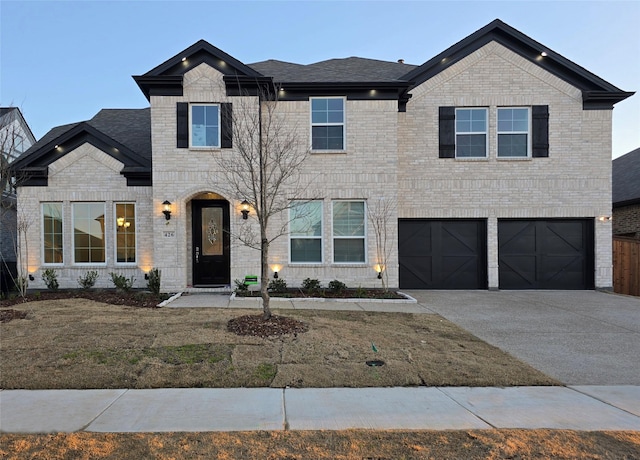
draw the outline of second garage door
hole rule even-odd
[[[498,225],[499,285],[500,289],[594,289],[594,254],[593,219],[551,219],[549,220],[499,220]]]
[[[487,289],[486,261],[486,220],[461,220],[399,219],[399,286],[405,289]]]

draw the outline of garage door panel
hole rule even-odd
[[[420,221],[405,221],[405,225],[399,226],[399,253],[407,254],[410,257],[414,256],[429,257],[433,250],[432,245],[431,227],[424,222]]]
[[[402,282],[401,286],[406,289],[419,289],[426,285],[433,285],[433,280],[432,261],[431,257],[405,257],[403,261],[400,265],[400,271],[399,275]]]
[[[400,287],[408,289],[479,289],[486,288],[486,220],[439,220],[417,219],[400,219],[399,224],[399,243]]]
[[[584,219],[542,220],[518,221],[502,220],[498,221],[499,259],[499,284],[501,289],[592,289],[594,284],[593,263],[593,220]]]

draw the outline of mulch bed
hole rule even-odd
[[[73,290],[45,291],[27,294],[24,298],[16,295],[14,298],[0,300],[0,307],[8,307],[22,304],[26,302],[54,300],[76,298],[82,298],[104,303],[115,305],[122,305],[143,308],[157,308],[157,305],[168,297],[167,295],[156,296],[144,291],[132,291],[126,292],[113,289],[98,289],[94,290]]]
[[[259,315],[246,315],[231,319],[227,324],[227,330],[238,335],[249,336],[255,336],[263,338],[269,337],[280,336],[287,334],[291,334],[296,335],[307,331],[308,327],[305,323],[291,318],[273,315],[268,320],[264,320],[261,314]]]
[[[283,292],[270,292],[270,297],[299,298],[331,298],[338,299],[342,298],[347,299],[357,298],[368,299],[406,299],[406,297],[393,290],[373,289],[368,288],[364,289],[347,289],[337,292],[327,289],[321,289],[313,291],[307,291],[300,289],[290,288]],[[260,291],[236,291],[236,296],[241,297],[260,297]]]

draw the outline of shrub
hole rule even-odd
[[[272,279],[269,283],[268,287],[268,291],[276,293],[283,293],[287,292],[287,285],[285,280],[278,278],[280,279]]]
[[[48,289],[52,291],[57,291],[59,287],[59,284],[57,280],[57,274],[55,269],[50,268],[45,270],[42,274],[42,279],[45,283]]]
[[[346,290],[347,288],[346,284],[338,280],[334,280],[330,282],[329,281],[328,287],[331,291],[337,294],[339,294]]]
[[[367,296],[367,291],[366,289],[359,286],[356,290],[356,297],[362,298],[366,298]]]
[[[93,287],[98,277],[99,276],[97,271],[88,271],[83,278],[82,276],[78,278],[78,283],[84,290],[89,289]]]
[[[155,295],[159,295],[161,286],[161,271],[156,268],[152,268],[148,274],[148,281],[147,286],[150,291]]]
[[[303,280],[302,285],[303,290],[310,292],[316,292],[320,290],[321,288],[321,284],[319,280],[315,279],[305,278],[307,279]]]
[[[236,294],[243,294],[248,292],[248,286],[249,285],[245,284],[244,280],[235,279],[234,282],[236,286],[235,290]]]
[[[132,275],[130,278],[127,278],[123,275],[111,272],[110,275],[113,283],[117,289],[127,292],[132,288],[135,279]]]

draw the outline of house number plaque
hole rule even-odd
[[[174,238],[175,236],[175,231],[164,231],[163,234],[164,237],[167,238]]]

